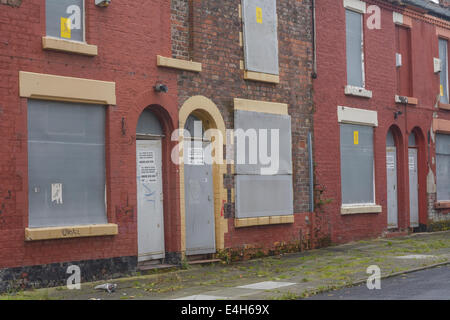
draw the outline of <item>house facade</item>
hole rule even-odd
[[[316,2],[316,35],[317,77],[314,81],[314,101],[315,105],[314,126],[316,173],[315,182],[323,204],[322,213],[329,222],[331,238],[336,243],[383,235],[391,236],[408,232],[444,229],[450,220],[448,201],[449,196],[448,144],[450,117],[448,109],[448,49],[450,13],[444,3],[438,4],[432,1],[389,1],[325,0]]]
[[[0,290],[44,286],[63,285],[74,270],[67,267],[79,266],[81,281],[106,279],[160,265],[176,265],[182,261],[221,258],[239,259],[266,253],[310,248],[319,236],[312,210],[311,158],[312,108],[312,14],[310,2],[265,0],[193,1],[186,0],[129,2],[81,0],[0,1],[0,112],[1,116],[0,189]]]

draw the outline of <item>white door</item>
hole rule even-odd
[[[398,228],[398,215],[397,178],[397,164],[396,147],[387,147],[386,155],[387,177],[387,196],[388,218],[388,228]]]
[[[418,180],[417,153],[417,149],[413,148],[409,148],[409,180],[410,202],[410,227],[419,227],[419,221],[418,198]]]
[[[138,262],[149,260],[160,259],[165,258],[164,235],[163,202],[162,183],[162,175],[161,140],[136,140],[137,150],[137,196],[138,208],[137,212],[138,228]]]

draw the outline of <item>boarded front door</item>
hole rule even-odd
[[[387,175],[387,194],[388,216],[388,228],[398,228],[398,212],[397,181],[397,162],[396,147],[387,147],[386,155]]]
[[[138,261],[144,261],[164,258],[165,254],[164,241],[164,232],[163,209],[162,183],[161,144],[161,140],[137,140],[137,177],[138,227]]]
[[[410,202],[410,227],[418,227],[419,225],[418,197],[418,178],[417,153],[417,149],[413,148],[409,148],[409,180]]]
[[[204,162],[205,144],[203,148],[200,143],[200,148],[192,147],[187,150],[190,155],[190,160],[184,165],[185,205],[186,227],[186,255],[192,255],[214,253],[215,249],[214,197],[213,190],[213,182],[212,165]]]

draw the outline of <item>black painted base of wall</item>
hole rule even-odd
[[[166,252],[165,255],[164,263],[166,264],[173,265],[181,265],[182,259],[182,254],[179,252]]]
[[[0,292],[12,292],[27,289],[63,286],[67,284],[67,279],[72,275],[67,273],[67,268],[72,265],[76,265],[80,267],[81,273],[81,283],[94,281],[107,280],[131,275],[135,274],[137,266],[137,257],[119,257],[117,258],[58,263],[43,265],[19,267],[0,270]]]

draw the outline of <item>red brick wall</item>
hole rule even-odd
[[[312,96],[311,65],[312,61],[311,28],[311,14],[310,1],[277,1],[279,47],[280,85],[268,84],[243,80],[243,72],[240,68],[240,61],[244,59],[244,53],[239,44],[239,33],[242,29],[238,8],[241,1],[237,0],[218,1],[204,0],[173,0],[172,5],[172,19],[173,55],[180,58],[188,57],[192,60],[203,64],[203,71],[198,74],[182,72],[179,77],[179,107],[191,96],[202,95],[212,100],[220,110],[227,128],[234,128],[233,109],[233,98],[240,98],[285,103],[289,104],[289,113],[292,119],[294,199],[294,212],[297,212],[295,225],[252,227],[235,230],[233,217],[229,219],[229,231],[225,236],[225,246],[234,248],[247,244],[258,244],[270,247],[275,242],[299,239],[299,231],[304,225],[304,213],[309,211],[309,189],[307,135],[312,125]],[[230,195],[228,206],[232,211],[233,205]]]
[[[125,1],[113,1],[108,8],[96,8],[93,1],[86,1],[86,42],[98,45],[98,56],[90,57],[42,50],[41,39],[45,34],[45,0],[24,1],[19,7],[0,5],[0,141],[2,147],[0,151],[0,268],[17,266],[137,255],[135,130],[140,113],[145,107],[153,105],[168,133],[178,125],[177,72],[156,68],[156,54],[171,56],[170,25],[170,2],[161,0],[137,2]],[[114,237],[55,240],[25,243],[24,232],[28,222],[27,159],[27,100],[19,98],[19,88],[18,77],[19,71],[25,71],[116,82],[117,105],[107,107],[106,141],[107,153],[108,221],[119,224],[119,235]],[[165,210],[166,228],[170,230],[171,238],[167,237],[166,245],[167,251],[179,251],[180,222],[179,217],[178,186],[176,168],[168,165],[165,169]],[[169,94],[155,94],[152,88],[158,80],[170,87]],[[166,145],[164,152],[167,157],[170,153],[170,146]]]
[[[409,225],[409,200],[407,155],[408,137],[415,127],[422,136],[422,142],[419,159],[420,223],[425,224],[430,223],[427,213],[426,179],[429,169],[435,170],[433,144],[428,155],[427,139],[434,111],[440,118],[450,119],[449,112],[436,110],[436,99],[439,92],[439,76],[433,73],[433,57],[438,57],[438,40],[434,25],[428,20],[421,19],[420,13],[414,18],[411,32],[412,52],[413,96],[419,100],[419,104],[406,106],[394,103],[397,86],[395,60],[395,30],[392,7],[382,6],[383,2],[378,1],[373,3],[381,6],[381,30],[369,30],[364,22],[366,89],[373,91],[373,98],[368,99],[343,95],[346,82],[345,11],[341,0],[322,0],[316,2],[317,9],[317,55],[318,77],[314,82],[314,94],[315,112],[314,119],[316,182],[325,189],[323,199],[333,199],[325,208],[324,215],[329,217],[332,230],[332,241],[342,242],[381,235],[387,229],[386,158],[386,135],[390,127],[394,125],[399,129],[400,138],[398,163],[399,167],[399,229],[406,229]],[[384,208],[381,214],[359,214],[352,216],[344,216],[340,215],[341,197],[340,154],[339,126],[337,116],[337,105],[378,111],[379,125],[374,132],[376,203]],[[404,113],[394,120],[394,114],[397,110]],[[373,4],[368,0],[367,5]]]

